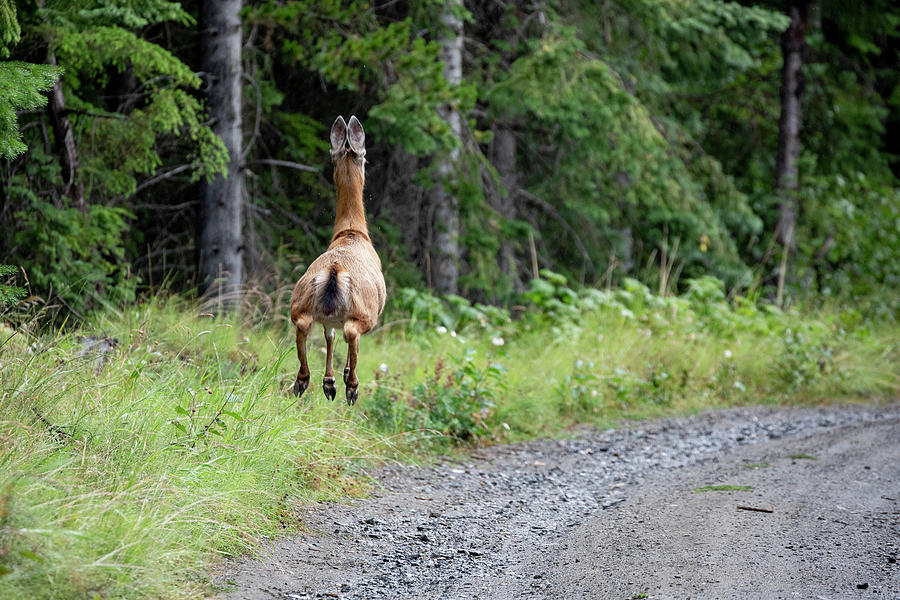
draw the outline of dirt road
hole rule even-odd
[[[271,544],[260,557],[237,560],[222,577],[226,600],[336,598],[611,598],[869,598],[900,600],[900,404],[884,407],[852,406],[810,409],[756,408],[712,412],[688,418],[638,424],[613,430],[583,430],[566,440],[546,440],[480,450],[462,464],[448,463],[426,468],[391,466],[377,474],[382,485],[374,496],[345,505],[327,504],[307,509],[302,516],[311,533]]]

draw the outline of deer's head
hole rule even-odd
[[[351,161],[361,172],[364,168],[366,151],[365,146],[365,134],[361,123],[355,116],[351,116],[347,124],[342,117],[338,116],[333,124],[330,135],[332,160],[335,166],[346,160]]]

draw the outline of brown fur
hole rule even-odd
[[[314,261],[296,284],[291,299],[291,320],[295,327],[298,356],[301,364],[294,386],[294,393],[301,396],[308,384],[310,374],[307,362],[305,342],[314,322],[321,323],[325,329],[327,354],[323,390],[332,400],[336,392],[332,365],[335,328],[341,328],[349,349],[344,372],[348,404],[353,404],[358,396],[358,379],[356,375],[359,337],[375,327],[385,305],[386,293],[380,260],[372,245],[368,234],[363,201],[365,151],[359,138],[353,138],[354,127],[358,126],[358,135],[363,135],[361,125],[351,116],[349,140],[355,144],[345,142],[345,134],[340,134],[344,124],[340,116],[332,129],[332,155],[334,163],[334,180],[337,191],[337,208],[332,240],[327,250]]]

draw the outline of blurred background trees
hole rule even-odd
[[[852,302],[868,297],[884,313],[897,317],[900,256],[898,6],[881,0],[858,7],[827,1],[724,2],[716,0],[508,0],[504,1],[246,0],[240,12],[240,64],[228,68],[240,85],[241,110],[222,113],[215,95],[222,61],[209,53],[210,19],[203,6],[228,3],[97,0],[0,1],[0,231],[0,264],[22,265],[33,292],[78,310],[129,300],[164,281],[176,289],[204,289],[219,273],[235,274],[244,287],[269,293],[287,286],[327,244],[334,216],[326,133],[337,113],[363,120],[369,141],[366,199],[373,237],[392,287],[411,286],[492,302],[513,303],[540,268],[555,270],[584,285],[609,286],[626,276],[639,278],[661,292],[674,291],[685,278],[711,274],[727,284],[775,301],[781,279],[785,301],[830,297]],[[203,233],[222,216],[205,205],[225,198],[216,181],[232,189],[230,252],[237,268],[207,260],[213,242]]]

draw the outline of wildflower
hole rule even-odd
[[[728,359],[732,358],[733,354],[732,353],[729,349],[727,349],[724,351],[724,355],[726,359]]]
[[[448,332],[447,328],[441,325],[439,326],[437,326],[436,329],[435,329],[438,334],[443,334]]]
[[[450,332],[450,336],[455,338],[456,336],[457,338],[457,332],[456,334],[455,330],[451,330]]]
[[[622,308],[620,312],[621,316],[627,319],[634,319],[635,317],[634,313],[630,310],[626,308]]]
[[[379,367],[379,369],[381,372],[386,374],[388,371],[388,366],[385,364],[387,363],[381,363]]]
[[[505,344],[505,340],[502,337],[498,336],[494,336],[491,341],[494,346],[502,346]]]
[[[746,388],[743,383],[739,381],[735,381],[733,385],[734,389],[735,389],[741,392],[745,392]]]

